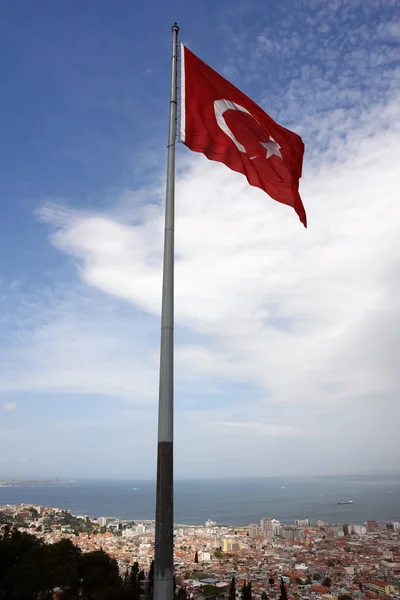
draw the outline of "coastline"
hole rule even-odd
[[[363,523],[370,519],[389,522],[399,518],[400,494],[400,480],[376,478],[368,480],[331,479],[270,478],[254,480],[230,480],[218,481],[204,480],[177,481],[175,487],[174,514],[176,524],[199,526],[210,518],[222,525],[244,527],[266,516],[289,524],[298,519],[309,519],[314,522],[321,520],[333,523]],[[128,481],[86,481],[57,479],[36,481],[18,480],[7,480],[3,478],[1,483],[6,483],[9,487],[0,487],[0,504],[29,504],[58,507],[76,514],[90,515],[94,518],[104,515],[114,516],[124,520],[155,520],[155,482],[134,480]],[[337,504],[350,499],[355,503],[350,505]]]

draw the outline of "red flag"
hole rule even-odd
[[[276,200],[294,208],[304,226],[307,226],[306,214],[298,191],[302,168],[304,145],[301,137],[278,124],[255,103],[243,93],[203,62],[184,46],[181,45],[181,141],[191,150],[203,153],[211,160],[222,162],[233,170],[245,175],[250,185],[259,187]]]

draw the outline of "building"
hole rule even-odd
[[[223,552],[238,551],[239,551],[243,548],[243,544],[241,540],[238,538],[224,538],[221,540],[221,544]]]
[[[136,530],[131,528],[126,528],[122,533],[122,537],[127,538],[131,538],[136,536],[137,534]]]
[[[374,579],[364,584],[365,586],[366,587],[372,591],[382,595],[390,595],[391,593],[395,591],[395,589],[394,585],[388,583],[388,582],[380,580]]]
[[[367,531],[367,529],[365,525],[361,524],[356,524],[352,526],[352,531],[357,535],[365,535]]]
[[[277,536],[279,535],[279,531],[281,526],[281,522],[279,520],[273,519],[272,520],[272,527],[273,535]]]
[[[100,517],[97,521],[100,527],[105,527],[110,523],[114,522],[117,519],[114,517]]]
[[[306,519],[299,519],[294,521],[296,526],[306,527],[310,526],[310,520]]]
[[[279,537],[284,538],[282,539],[294,540],[294,531],[292,527],[286,526],[282,526],[284,527],[280,527],[279,532]]]
[[[210,562],[211,560],[211,553],[207,551],[199,551],[198,555],[199,561],[204,562]]]
[[[267,518],[263,518],[260,523],[262,534],[267,538],[273,538],[274,535],[273,530],[273,524],[272,519]]]
[[[279,537],[289,540],[298,541],[302,540],[304,537],[304,530],[302,527],[294,526],[295,527],[283,526],[285,527],[280,527],[279,532]]]
[[[336,525],[329,528],[331,532],[334,537],[344,537],[344,530],[343,526],[337,525]]]
[[[382,569],[383,567],[385,577],[400,577],[400,561],[397,562],[389,560],[383,560],[381,561]]]
[[[339,595],[328,592],[322,595],[322,600],[338,600],[338,596]]]
[[[20,510],[16,515],[17,518],[23,520],[29,519],[31,516],[31,514],[29,510]]]
[[[254,538],[259,536],[261,533],[260,528],[258,524],[249,524],[248,529],[248,534],[250,538]]]

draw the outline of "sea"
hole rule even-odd
[[[260,521],[264,517],[277,519],[289,525],[297,519],[324,520],[330,523],[362,523],[368,520],[387,522],[400,519],[400,476],[382,477],[347,476],[343,477],[280,477],[258,479],[214,480],[184,480],[175,482],[174,518],[175,524],[202,524],[209,519],[223,525],[243,526]],[[31,482],[10,487],[0,487],[0,505],[29,503],[66,509],[77,515],[88,515],[94,518],[104,516],[135,520],[153,520],[155,513],[155,483],[151,481],[76,480],[71,482],[39,483]],[[353,500],[354,504],[338,505],[338,502]]]

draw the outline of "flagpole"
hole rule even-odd
[[[173,578],[174,572],[173,511],[173,422],[174,412],[173,379],[174,369],[173,365],[174,345],[174,240],[175,186],[175,147],[177,124],[177,88],[178,26],[175,22],[172,28],[172,60],[167,164],[164,245],[161,326],[159,393],[158,430],[157,471],[155,541],[154,572],[154,600],[172,600],[174,592]]]

